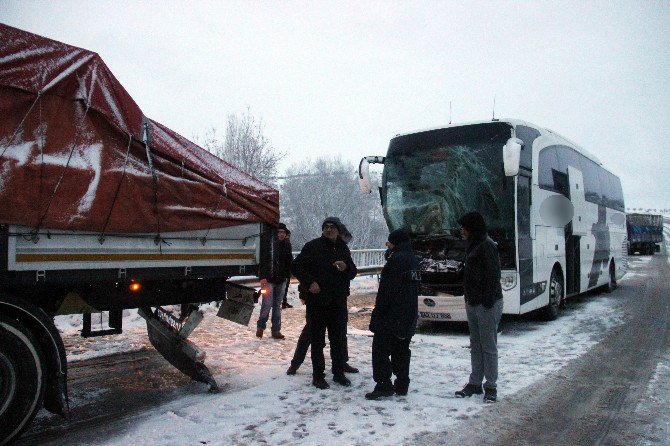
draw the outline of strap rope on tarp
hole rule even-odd
[[[59,189],[66,172],[68,169],[74,152],[77,146],[77,141],[82,132],[83,124],[91,105],[90,102],[86,104],[86,108],[82,116],[80,124],[78,126],[72,142],[72,146],[66,163],[63,169],[56,185],[48,201],[45,209],[38,221],[36,227],[31,233],[35,239],[47,215],[54,198],[55,198],[56,194]]]
[[[220,208],[220,205],[223,199],[223,197],[227,197],[227,187],[225,183],[226,182],[222,183],[222,189],[216,204],[214,208],[214,215],[215,217]],[[213,223],[214,222],[211,222],[205,233],[203,237],[199,238],[203,246],[206,244],[208,235],[212,227]]]
[[[129,154],[132,143],[132,136],[129,132],[128,137],[129,139],[124,162],[123,171],[120,179],[117,185],[113,199],[103,227],[100,235],[98,239],[101,245],[104,243],[106,230],[110,219],[117,199],[123,182],[125,178],[128,163],[129,159]]]
[[[42,92],[38,92],[37,96],[24,116],[16,128],[10,139],[0,155],[0,159],[3,157],[6,151],[14,141],[17,136],[22,129],[25,122],[28,117],[36,104],[40,101]]]
[[[158,178],[155,170],[151,153],[149,126],[149,122],[145,121],[143,124],[144,130],[144,141],[147,158],[152,177],[153,199],[153,213],[155,217],[157,233],[154,239],[154,243],[159,246],[159,250],[162,254],[162,243],[169,245],[171,244],[161,237],[161,231],[160,216],[158,210]]]

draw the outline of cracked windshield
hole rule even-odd
[[[513,179],[504,177],[502,163],[502,147],[511,134],[510,124],[488,123],[425,132],[397,137],[391,141],[385,164],[384,179],[385,206],[390,229],[408,227],[414,235],[457,234],[458,224],[457,219],[466,212],[477,210],[484,216],[493,238],[499,241],[514,241],[514,201]]]

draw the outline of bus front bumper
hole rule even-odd
[[[447,322],[458,321],[467,321],[467,317],[465,308],[465,304],[463,296],[455,296],[447,294],[439,293],[435,296],[427,296],[419,295],[418,300],[419,321]]]

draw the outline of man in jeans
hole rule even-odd
[[[461,232],[467,243],[463,282],[470,337],[471,371],[467,385],[461,390],[454,393],[458,397],[469,397],[475,394],[482,394],[482,382],[484,378],[484,402],[491,403],[497,400],[498,357],[497,342],[497,330],[503,311],[502,289],[500,284],[501,272],[500,262],[497,244],[488,236],[486,225],[482,215],[477,212],[470,212],[460,218]]]
[[[276,239],[273,244],[268,260],[261,264],[259,268],[259,276],[262,293],[262,298],[260,314],[257,324],[256,337],[262,338],[271,309],[272,311],[272,338],[277,339],[284,339],[285,337],[281,332],[281,319],[282,299],[290,277],[291,265],[293,259],[291,251],[291,246],[286,237],[288,231],[285,224],[279,223],[276,230]]]

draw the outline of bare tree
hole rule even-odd
[[[272,145],[268,138],[264,134],[264,125],[261,119],[257,121],[247,108],[245,113],[240,116],[231,113],[228,117],[225,139],[222,141],[217,134],[217,130],[213,128],[206,131],[203,137],[195,136],[194,140],[215,155],[227,161],[239,169],[269,184],[273,184],[277,171],[278,163],[287,155],[283,152],[277,151]]]
[[[286,179],[280,190],[282,219],[287,222],[292,231],[292,243],[295,248],[299,248],[307,241],[321,234],[321,223],[328,216],[337,216],[345,223],[354,237],[350,245],[351,249],[372,248],[382,248],[388,232],[384,221],[378,195],[363,195],[358,189],[356,168],[350,163],[344,162],[338,158],[332,159],[320,158],[313,161],[308,161],[290,167],[286,173]]]

